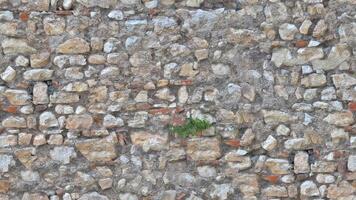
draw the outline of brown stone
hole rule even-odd
[[[31,168],[33,164],[34,161],[37,160],[37,156],[35,155],[36,153],[36,149],[32,147],[30,147],[21,149],[15,151],[15,155],[20,162],[27,168]]]
[[[7,180],[0,180],[0,193],[7,193],[9,191],[10,187],[10,182]]]
[[[81,130],[84,129],[90,129],[93,123],[93,119],[91,115],[85,114],[81,115],[71,115],[67,118],[66,123],[66,128],[69,129]]]
[[[130,137],[133,144],[136,145],[140,146],[146,151],[150,150],[159,151],[167,148],[166,142],[167,144],[167,138],[166,136],[162,136],[157,134],[153,134],[142,131],[138,131],[140,132],[135,132],[130,134]]]
[[[77,143],[75,146],[83,156],[91,162],[107,162],[111,161],[117,157],[115,146],[115,144],[111,141],[107,141],[107,139],[89,139]]]
[[[86,53],[90,51],[90,47],[88,42],[81,38],[76,37],[68,40],[58,46],[57,51],[58,53],[69,54],[75,54]]]
[[[216,138],[194,138],[187,141],[187,155],[192,159],[196,161],[202,160],[209,161],[215,160],[221,157],[220,141]]]

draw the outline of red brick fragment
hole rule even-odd
[[[232,147],[236,147],[236,148],[240,147],[240,140],[232,139],[225,141],[225,144]]]
[[[355,112],[356,110],[356,102],[350,102],[348,105],[348,109],[353,112]]]
[[[29,16],[27,12],[20,12],[19,17],[21,21],[27,21],[29,18]]]
[[[304,40],[298,40],[297,42],[296,40],[295,46],[299,48],[302,48],[307,46],[308,45],[308,41]]]
[[[276,184],[278,181],[280,177],[277,175],[266,175],[268,176],[264,176],[263,179],[273,184]]]

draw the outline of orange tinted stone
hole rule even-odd
[[[7,180],[0,180],[0,193],[7,193],[9,191],[10,187],[10,182]]]
[[[19,15],[20,20],[25,21],[27,21],[29,18],[29,16],[27,12],[21,12]]]
[[[308,45],[308,41],[304,40],[298,40],[295,44],[295,46],[299,48],[306,47]]]
[[[349,110],[353,112],[356,111],[356,102],[350,102],[348,105]]]
[[[269,182],[274,184],[278,182],[279,178],[279,176],[275,175],[266,175],[268,176],[264,176],[263,179]]]
[[[3,110],[6,112],[13,113],[15,113],[17,112],[17,107],[15,106],[11,106],[13,105],[9,106]]]
[[[240,141],[235,139],[231,139],[226,141],[225,140],[225,144],[233,147],[240,147]]]

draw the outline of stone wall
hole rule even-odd
[[[356,200],[356,129],[354,113],[356,109],[356,0],[75,0],[0,0],[0,200],[196,200],[319,199]],[[168,125],[180,125],[189,116],[209,120],[214,126],[195,136],[184,139],[169,132]]]

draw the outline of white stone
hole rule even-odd
[[[59,125],[57,118],[55,116],[52,112],[47,112],[49,111],[45,112],[44,112],[40,115],[39,120],[40,127],[45,129],[48,128],[58,127]]]
[[[316,184],[312,181],[307,180],[302,183],[300,187],[300,191],[301,195],[312,197],[310,196],[319,196],[320,194]]]
[[[290,132],[290,129],[286,126],[282,124],[278,126],[276,130],[277,135],[284,136],[288,136]]]
[[[293,24],[283,23],[285,24],[282,24],[279,28],[279,33],[280,37],[284,40],[293,40],[294,38],[294,36],[298,31],[297,27]]]
[[[1,72],[1,80],[2,78],[5,82],[9,82],[13,81],[16,76],[16,70],[15,70],[10,66],[8,66],[2,74]]]
[[[64,0],[63,3],[63,8],[66,10],[70,10],[71,9],[73,4],[73,0]]]
[[[71,159],[71,158],[75,158],[77,156],[75,151],[73,147],[67,147],[63,146],[61,147],[54,147],[54,149],[50,151],[50,155],[52,160],[58,161],[62,163],[63,164],[69,164]]]
[[[124,15],[122,11],[120,10],[115,10],[111,11],[108,15],[109,18],[117,20],[122,20],[124,19]]]
[[[28,171],[21,171],[21,176],[22,180],[26,181],[27,182],[36,182],[40,180],[40,176],[38,172],[36,171],[26,170]]]
[[[348,161],[347,166],[349,171],[354,172],[356,171],[356,155],[351,155],[348,157]]]
[[[121,118],[117,118],[114,116],[110,114],[109,114],[105,115],[105,116],[103,120],[103,126],[107,128],[111,128],[123,126],[124,124],[123,120]]]
[[[213,73],[219,76],[221,76],[228,75],[230,72],[230,67],[228,65],[222,64],[215,64],[211,65],[211,67],[213,71]]]
[[[266,140],[262,143],[262,148],[268,151],[270,151],[274,149],[277,145],[278,144],[276,139],[271,135],[269,135]]]
[[[197,168],[199,175],[205,178],[215,177],[217,173],[216,174],[216,169],[214,167],[208,166],[202,166]]]

